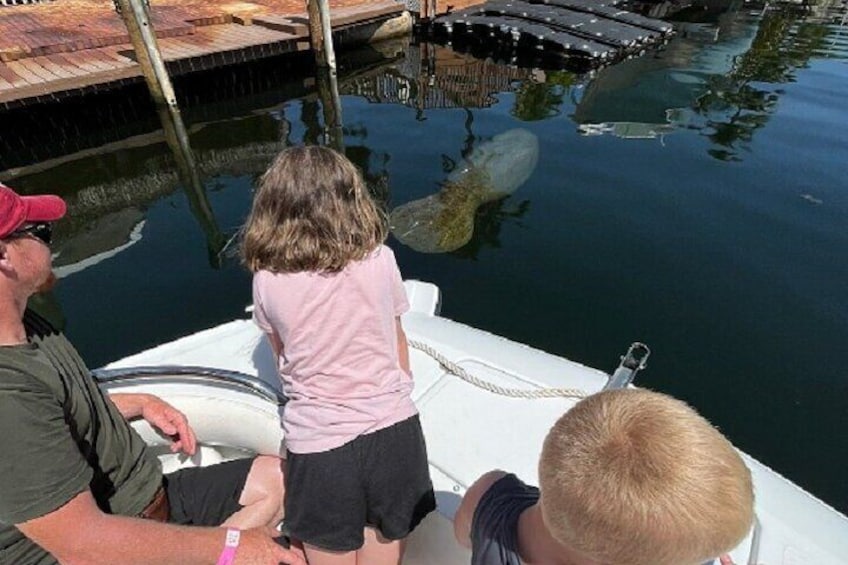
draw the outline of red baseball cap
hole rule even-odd
[[[52,222],[61,218],[65,215],[67,207],[63,199],[54,195],[20,196],[10,188],[0,183],[0,239],[5,238],[26,223],[43,222]]]

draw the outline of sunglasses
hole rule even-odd
[[[50,245],[52,241],[53,228],[51,223],[41,222],[27,225],[9,234],[8,238],[17,238],[29,236],[35,237],[46,245]]]

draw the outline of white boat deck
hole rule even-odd
[[[411,537],[407,563],[449,565],[469,562],[469,554],[453,541],[451,519],[467,486],[486,471],[496,468],[510,470],[529,483],[537,484],[536,466],[543,438],[552,424],[575,401],[563,398],[525,400],[505,397],[475,387],[446,372],[433,358],[413,348],[411,358],[415,382],[414,398],[420,411],[427,442],[432,476],[439,504],[439,514],[433,516]],[[604,373],[432,314],[438,303],[438,289],[424,283],[406,283],[413,309],[402,319],[409,340],[423,342],[474,375],[506,388],[570,387],[592,392],[602,389],[607,377]],[[731,553],[737,565],[760,563],[770,565],[848,565],[848,518],[743,453],[753,475],[757,497],[756,510],[761,527]],[[113,367],[184,364],[215,367],[255,375],[276,386],[277,376],[271,352],[260,332],[250,320],[238,320],[152,349],[109,365]],[[262,441],[276,446],[280,436],[274,435]],[[266,424],[239,422],[242,429]],[[174,403],[190,412],[191,408],[177,399]],[[219,413],[196,417],[220,418]]]

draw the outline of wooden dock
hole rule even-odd
[[[57,3],[0,7],[0,110],[65,98],[141,80],[141,71],[121,19],[108,0],[63,0]],[[152,20],[166,65],[173,76],[309,49],[309,38],[305,2],[292,0],[254,0],[232,4],[219,3],[214,0],[153,0]],[[404,4],[392,0],[330,0],[333,32],[344,41],[345,34],[374,27],[405,12]]]
[[[482,4],[469,7],[434,18],[429,26],[433,34],[450,40],[487,42],[498,44],[496,50],[502,51],[505,45],[518,51],[529,51],[557,57],[572,63],[576,60],[589,66],[602,65],[666,41],[673,33],[673,26],[666,22],[649,18],[617,8],[614,1],[594,0],[490,0]]]

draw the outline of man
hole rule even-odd
[[[52,279],[50,243],[52,223],[65,215],[65,202],[53,195],[22,197],[0,183],[0,432],[0,563],[31,564],[63,563],[248,564],[306,563],[300,554],[277,545],[275,525],[281,518],[283,463],[280,458],[264,456],[198,469],[188,469],[163,477],[158,460],[126,421],[140,417],[174,440],[172,448],[191,455],[196,449],[196,439],[183,414],[159,398],[143,394],[114,394],[111,398],[101,392],[74,348],[42,319],[26,309],[27,300]]]

